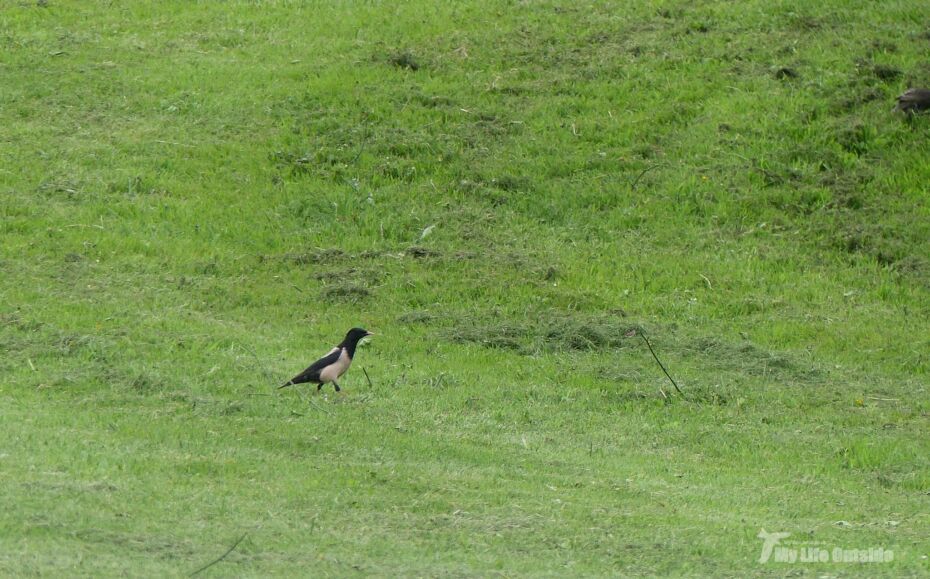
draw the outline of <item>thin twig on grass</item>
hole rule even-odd
[[[368,376],[367,370],[363,365],[362,369],[366,377],[370,389],[373,388],[373,385],[369,375]]]
[[[644,332],[640,331],[640,336],[642,337],[653,356],[660,367],[673,385],[677,392],[683,397],[685,396],[677,384],[657,356]]]
[[[358,160],[362,154],[368,142],[368,138],[362,142],[356,154],[350,162],[349,165],[354,165]]]
[[[626,334],[630,337],[636,334],[640,335],[646,344],[649,350],[664,373],[673,385],[677,392],[684,398],[686,397],[660,360],[656,354],[644,332],[642,329],[635,329]]]
[[[880,401],[900,401],[900,399],[896,398],[884,398],[869,396],[865,398]]]
[[[641,171],[637,176],[631,183],[630,188],[631,191],[635,190],[636,186],[642,177],[647,173],[652,170],[661,166],[665,165],[665,163],[656,163],[651,165],[650,165]]]
[[[190,574],[191,577],[196,575],[217,563],[221,561],[231,553],[244,539],[249,533],[244,533],[223,555],[200,568]]]

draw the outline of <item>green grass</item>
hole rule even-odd
[[[930,401],[930,171],[925,149],[930,120],[891,115],[894,97],[907,87],[930,84],[930,26],[919,2],[406,2],[11,2],[0,13],[0,575],[184,576],[220,556],[244,534],[242,544],[202,576],[864,575],[915,576],[930,574]],[[340,395],[273,389],[335,343],[354,324],[379,333],[359,354]],[[882,564],[758,564],[761,530],[790,532],[796,546],[893,549],[894,562]],[[640,339],[625,333],[643,328],[689,399],[663,399],[670,386]]]

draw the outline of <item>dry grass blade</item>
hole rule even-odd
[[[203,566],[190,574],[191,577],[196,575],[225,559],[229,554],[237,548],[240,543],[244,540],[248,533],[244,533],[225,553],[216,559]]]

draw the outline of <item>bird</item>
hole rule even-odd
[[[898,97],[898,101],[896,106],[893,111],[911,112],[915,113],[930,109],[930,89],[912,88],[906,91]]]
[[[280,389],[292,385],[304,383],[313,383],[318,385],[317,390],[321,390],[324,384],[332,382],[337,393],[341,390],[337,380],[348,371],[351,364],[358,344],[363,338],[374,335],[373,333],[361,328],[356,327],[349,330],[343,341],[324,356],[312,364],[302,372],[278,388]]]

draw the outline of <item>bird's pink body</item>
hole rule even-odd
[[[324,368],[320,373],[320,381],[323,383],[333,382],[342,376],[350,367],[352,360],[345,349],[343,347],[336,362]],[[328,354],[331,354],[341,349],[336,347]]]

